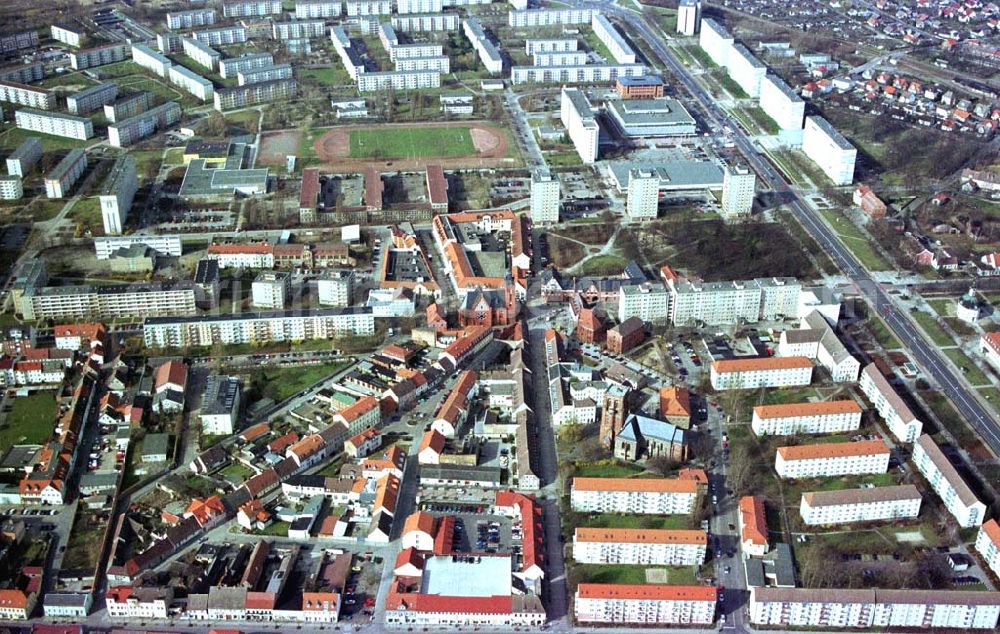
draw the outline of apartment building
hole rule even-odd
[[[808,116],[805,121],[802,145],[802,150],[830,179],[834,185],[849,185],[853,183],[855,164],[857,156],[857,149],[826,120],[818,116]]]
[[[537,27],[563,25],[583,25],[590,24],[594,13],[589,9],[530,9],[509,11],[508,16],[508,25],[512,27]]]
[[[636,62],[636,55],[634,51],[606,16],[598,12],[593,12],[591,22],[591,27],[595,35],[607,48],[616,62],[620,64],[632,64]]]
[[[134,116],[112,124],[108,126],[108,134],[109,144],[113,147],[126,147],[133,144],[157,131],[166,129],[180,121],[182,112],[180,106],[175,102],[167,102]]]
[[[801,327],[797,330],[786,330],[781,334],[777,351],[778,356],[802,356],[812,359],[829,372],[833,381],[840,382],[852,382],[857,380],[860,368],[860,364],[849,352],[821,313],[814,310],[801,320]]]
[[[618,321],[622,323],[632,317],[637,317],[645,322],[658,323],[665,323],[669,316],[669,309],[670,297],[668,292],[661,284],[654,282],[645,282],[640,284],[624,284],[619,287],[618,300]]]
[[[759,99],[761,90],[761,83],[767,71],[767,67],[759,60],[742,44],[734,44],[728,54],[727,68],[729,77],[734,81],[753,99]]]
[[[230,78],[237,77],[239,73],[274,66],[274,61],[271,53],[260,53],[258,54],[246,54],[239,57],[224,59],[219,61],[219,73],[222,78]]]
[[[579,66],[587,64],[588,52],[580,51],[561,51],[559,52],[540,52],[532,54],[532,65],[545,67],[550,66]]]
[[[222,46],[242,43],[247,41],[247,34],[246,29],[242,26],[227,26],[225,27],[199,30],[191,32],[191,37],[209,46]]]
[[[324,271],[317,281],[317,294],[320,305],[338,307],[348,307],[352,301],[354,275],[351,270],[335,270],[333,271]]]
[[[9,175],[24,177],[37,162],[41,159],[42,153],[42,149],[41,140],[37,137],[28,137],[6,158],[6,170]]]
[[[646,220],[655,219],[658,213],[659,203],[659,189],[660,181],[659,177],[655,172],[642,168],[630,169],[629,174],[626,205],[626,216],[631,220]]]
[[[578,563],[686,566],[697,566],[705,561],[708,537],[706,532],[701,530],[677,530],[610,528],[578,528],[574,531],[573,544],[573,557]]]
[[[237,75],[237,82],[239,86],[264,82],[289,79],[293,76],[291,64],[280,64],[277,65],[239,72]]]
[[[94,136],[92,119],[57,113],[53,113],[30,109],[20,109],[15,112],[15,121],[18,128],[39,132],[50,135],[71,138],[79,140],[85,140]]]
[[[673,276],[666,281],[671,297],[671,311],[670,318],[674,326],[684,326],[700,322],[710,326],[746,322],[772,321],[797,314],[801,285],[796,278],[768,278],[723,282],[695,282]]]
[[[977,534],[975,545],[976,550],[983,559],[987,567],[996,575],[1000,576],[1000,526],[996,519],[990,519],[982,524]]]
[[[285,22],[275,22],[272,26],[272,35],[275,40],[303,39],[320,38],[325,36],[326,32],[326,26],[324,20],[296,20]]]
[[[769,552],[769,533],[766,518],[766,509],[764,497],[758,496],[744,496],[739,499],[738,510],[738,526],[741,549],[745,557],[763,557]]]
[[[217,51],[209,46],[195,39],[189,38],[182,38],[182,49],[184,54],[203,67],[213,71],[218,64],[221,58],[221,54]]]
[[[254,308],[260,308],[270,310],[284,310],[288,307],[291,300],[291,275],[286,272],[265,272],[259,274],[252,283],[252,304]]]
[[[912,462],[929,483],[946,508],[953,516],[962,528],[971,528],[980,526],[985,519],[986,507],[976,496],[930,435],[922,434],[913,445]]]
[[[710,368],[711,385],[717,390],[738,389],[756,389],[764,387],[784,387],[811,384],[813,363],[805,357],[768,357],[766,358],[732,359],[714,361]]]
[[[14,104],[44,110],[53,110],[56,106],[56,97],[54,92],[47,89],[19,83],[6,81],[0,81],[0,101],[8,102]]]
[[[546,170],[537,170],[532,173],[530,200],[530,216],[533,224],[544,224],[555,223],[559,222],[560,202],[560,183],[558,178]]]
[[[835,400],[831,401],[805,402],[757,406],[753,408],[751,427],[754,433],[759,436],[810,434],[828,434],[850,432],[860,428],[863,410],[854,400]]]
[[[371,309],[362,307],[251,313],[196,317],[183,319],[153,318],[145,320],[143,331],[146,345],[152,347],[177,347],[206,346],[215,343],[231,344],[288,342],[294,342],[318,339],[331,339],[344,336],[371,336],[375,333],[374,317]]]
[[[0,176],[0,199],[5,200],[17,200],[23,197],[23,185],[21,176]]]
[[[26,84],[43,79],[45,75],[45,65],[41,62],[35,62],[31,63],[7,67],[0,69],[0,81],[12,82]]]
[[[241,386],[238,378],[233,376],[209,375],[206,380],[200,411],[200,419],[203,433],[211,435],[229,435],[233,433],[241,405]]]
[[[47,198],[64,198],[73,185],[86,169],[87,165],[87,157],[83,150],[75,148],[70,151],[46,176],[44,181]]]
[[[168,71],[168,78],[170,82],[186,91],[202,101],[208,101],[213,99],[214,89],[212,82],[207,79],[180,65],[172,65]]]
[[[131,154],[119,156],[107,178],[99,198],[105,234],[110,235],[117,235],[123,233],[123,228],[137,189],[136,163]]]
[[[919,514],[922,499],[919,490],[911,484],[905,485],[809,492],[802,494],[800,504],[800,514],[804,523],[809,526],[881,521],[891,521],[916,518]]]
[[[998,371],[1000,371],[1000,333],[994,332],[988,332],[981,334],[979,342],[979,350],[980,354],[988,364]]]
[[[715,64],[722,67],[728,67],[729,56],[734,46],[734,38],[721,24],[710,18],[702,18],[700,24],[699,45]]]
[[[712,586],[680,586],[651,584],[643,585],[580,583],[577,589],[574,600],[574,609],[576,620],[582,623],[632,624],[637,625],[709,625],[714,621],[718,589]]]
[[[139,317],[155,315],[193,315],[196,311],[196,292],[191,285],[132,284],[119,286],[64,286],[33,288],[26,289],[21,301],[21,312],[26,319],[60,319]]]
[[[726,165],[723,170],[724,175],[721,206],[723,218],[733,218],[751,215],[755,194],[756,174],[744,165]]]
[[[338,17],[342,14],[343,8],[343,2],[339,0],[296,0],[294,7],[294,16],[297,20],[316,18],[327,18]]]
[[[71,66],[75,71],[124,61],[129,58],[131,50],[129,44],[109,44],[96,47],[69,52]]]
[[[424,57],[415,57],[397,58],[394,69],[398,72],[429,71],[436,72],[440,74],[446,74],[450,72],[450,57],[443,55],[438,56]]]
[[[642,479],[620,478],[587,478],[575,477],[571,487],[571,505],[574,510],[586,512],[611,512],[637,514],[688,514],[692,512],[699,490],[696,480],[658,478]]]
[[[498,48],[489,38],[479,21],[473,18],[469,18],[463,21],[463,32],[471,42],[486,70],[490,73],[495,75],[503,72],[503,59]]]
[[[922,422],[916,418],[906,403],[874,363],[869,363],[861,373],[859,384],[861,390],[872,404],[894,437],[901,442],[911,443],[915,442],[922,432]]]
[[[67,110],[72,114],[80,115],[89,113],[103,108],[103,106],[114,101],[118,93],[118,84],[111,82],[90,87],[66,97],[67,106]]]
[[[297,93],[297,82],[293,79],[280,79],[272,81],[267,81],[245,85],[233,88],[222,88],[215,92],[214,99],[214,109],[221,111],[261,103],[280,100],[292,97]]]
[[[679,0],[676,28],[676,33],[686,36],[692,36],[697,33],[701,17],[701,0]]]
[[[805,101],[778,76],[772,73],[767,73],[760,82],[760,92],[759,103],[761,108],[778,126],[782,130],[801,130],[803,126],[805,107]]]
[[[792,479],[887,473],[891,451],[885,441],[879,440],[791,446],[779,447],[776,452],[775,469],[779,477]]]
[[[181,235],[141,234],[133,234],[125,236],[109,236],[95,237],[94,241],[96,260],[108,260],[114,252],[120,249],[125,249],[138,245],[145,246],[165,256],[179,257],[182,253]]]
[[[605,82],[614,82],[622,78],[644,76],[647,71],[646,65],[640,64],[595,63],[591,64],[568,66],[515,66],[511,68],[511,83],[516,85],[527,83],[570,84]]]
[[[170,69],[173,65],[172,61],[162,54],[142,44],[132,44],[132,56],[133,62],[142,67],[150,70],[160,77],[167,77]]]
[[[526,55],[530,56],[541,53],[566,52],[574,52],[578,50],[578,40],[574,38],[563,38],[559,39],[527,39],[525,42],[525,51]]]
[[[443,9],[443,0],[396,0],[396,13],[401,14],[441,13]]]
[[[147,110],[153,106],[154,100],[152,93],[145,91],[140,91],[123,96],[104,106],[104,114],[110,123],[116,123],[137,115]]]
[[[282,4],[281,0],[238,0],[240,1],[223,3],[222,8],[223,16],[227,18],[236,18],[261,17],[280,14],[282,11]]]
[[[749,612],[751,624],[760,625],[835,628],[920,628],[995,629],[1000,615],[1000,594],[992,592],[965,591],[854,589],[828,589],[753,587],[750,591]]]
[[[390,15],[392,11],[393,0],[346,0],[346,13],[348,17],[365,16]]]
[[[173,12],[168,12],[165,17],[166,27],[171,30],[186,29],[190,29],[196,27],[209,26],[214,24],[216,20],[216,10],[212,8],[190,10]]]
[[[169,53],[180,52],[182,49],[181,34],[170,32],[163,33],[158,33],[156,37],[157,49],[162,53]]]
[[[357,83],[359,92],[375,92],[388,89],[401,90],[416,90],[424,88],[435,88],[440,87],[440,73],[436,71],[384,71],[380,72],[363,72],[357,74]]]
[[[0,35],[0,53],[10,53],[19,50],[29,48],[36,48],[39,42],[37,30],[33,30],[22,31],[4,35]]]
[[[446,31],[452,31],[458,28],[459,15],[455,13],[437,13],[433,14],[411,14],[394,16],[391,21],[391,25],[398,31],[404,33]]]
[[[588,164],[594,163],[598,159],[600,129],[595,114],[583,92],[577,89],[562,87],[561,95],[560,119],[583,163]]]

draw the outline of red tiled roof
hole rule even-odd
[[[693,586],[646,584],[606,584],[580,583],[577,594],[581,598],[641,600],[710,601],[715,602],[717,598],[717,589],[712,586]]]
[[[303,172],[300,194],[299,207],[313,209],[317,206],[319,189],[320,186],[319,179],[320,170],[316,168],[306,168]]]
[[[229,243],[225,244],[213,244],[208,247],[208,254],[268,254],[273,253],[273,248],[271,244],[267,243],[249,243],[245,244],[237,243]]]
[[[448,184],[440,165],[426,165],[426,178],[429,202],[433,205],[444,204],[448,204]]]
[[[742,526],[741,541],[759,545],[766,545],[768,541],[768,533],[765,510],[765,503],[762,496],[743,496],[739,502],[739,509]]]
[[[434,429],[430,429],[424,434],[419,447],[419,452],[422,452],[426,449],[430,449],[438,454],[442,453],[446,443],[446,437]]]
[[[812,367],[812,363],[807,357],[792,356],[788,357],[769,357],[746,359],[725,359],[714,361],[712,366],[716,373],[776,370]]]
[[[784,461],[840,457],[879,454],[887,454],[891,452],[884,440],[874,440],[870,441],[846,442],[778,447],[777,452]]]
[[[172,360],[159,366],[155,372],[154,385],[156,389],[168,384],[174,384],[179,386],[183,391],[186,387],[187,377],[187,367],[182,361],[176,360]]]

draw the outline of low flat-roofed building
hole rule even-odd
[[[629,137],[656,137],[690,135],[696,133],[696,124],[694,119],[678,100],[670,98],[658,98],[654,99],[644,99],[612,100],[608,102],[607,112],[620,131]]]

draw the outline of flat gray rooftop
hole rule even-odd
[[[454,561],[455,557],[449,556],[437,556],[427,559],[423,573],[421,589],[424,594],[476,597],[501,596],[509,596],[511,592],[512,563],[509,556],[489,556],[475,557],[461,556],[456,559],[478,559],[478,563],[470,563],[466,561]]]

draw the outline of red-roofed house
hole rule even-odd
[[[307,623],[335,623],[339,617],[341,595],[335,592],[302,592],[302,599],[300,620]]]
[[[202,527],[210,524],[214,525],[225,518],[226,511],[219,496],[212,496],[205,499],[198,498],[194,498],[184,513],[182,517],[194,517]]]
[[[355,459],[366,457],[378,448],[381,443],[381,434],[376,428],[371,427],[345,441],[344,446],[345,453],[350,457]]]
[[[432,551],[434,547],[435,528],[436,524],[434,516],[422,511],[418,511],[408,516],[405,522],[401,538],[403,548],[414,548],[420,551]]]
[[[418,463],[422,465],[425,464],[440,464],[440,458],[443,452],[447,442],[446,437],[435,429],[431,429],[424,433],[418,452]]]
[[[396,559],[394,570],[394,574],[398,576],[409,577],[419,577],[422,573],[425,556],[414,548],[410,547],[402,549]]]
[[[741,546],[745,555],[761,557],[767,554],[769,547],[764,498],[760,496],[743,496],[739,502],[739,526]]]
[[[1000,371],[1000,332],[988,332],[980,336],[980,352],[984,359],[998,371]]]

